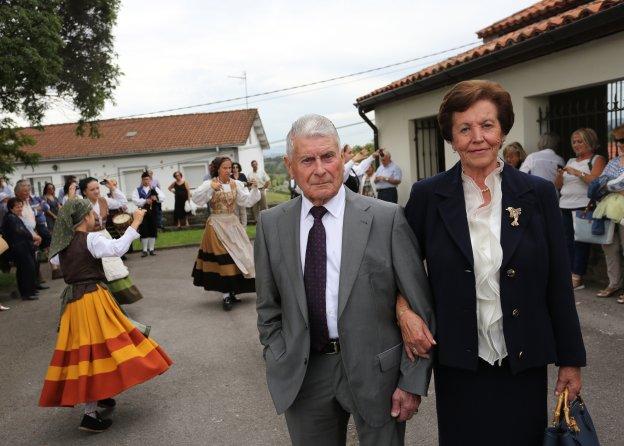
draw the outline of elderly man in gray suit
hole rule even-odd
[[[400,207],[353,193],[342,186],[343,164],[337,131],[329,119],[316,115],[308,115],[296,120],[288,135],[285,162],[289,172],[303,191],[303,195],[260,214],[255,245],[258,326],[266,363],[268,387],[278,413],[284,413],[293,445],[323,446],[345,445],[348,416],[353,416],[361,445],[403,445],[406,422],[417,410],[421,396],[427,393],[431,368],[430,360],[422,356],[411,362],[404,350],[395,314],[396,295],[401,293],[432,330],[433,318],[431,297],[416,242]]]

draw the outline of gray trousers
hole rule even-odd
[[[607,273],[609,281],[608,287],[613,288],[618,288],[622,287],[623,283],[622,279],[621,260],[622,253],[621,252],[624,248],[624,228],[619,224],[615,224],[615,228],[613,242],[608,245],[602,245],[602,247],[605,257],[607,268]]]
[[[293,446],[345,446],[349,415],[353,416],[359,440],[361,446],[404,445],[405,424],[392,420],[380,427],[373,427],[367,424],[357,412],[342,363],[340,355],[311,354],[310,361],[301,389],[292,406],[284,413]]]
[[[255,204],[252,207],[252,213],[256,222],[258,221],[258,217],[259,213],[263,210],[265,210],[268,208],[266,198],[266,188],[265,190],[264,188],[259,190],[261,197],[259,201]]]

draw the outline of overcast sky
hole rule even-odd
[[[119,117],[244,96],[243,82],[229,77],[247,72],[249,94],[257,93],[330,78],[435,53],[477,41],[476,31],[534,3],[530,0],[495,0],[315,1],[257,1],[127,0],[122,2],[115,32],[118,63],[123,73],[115,94],[116,104],[107,104],[103,118]],[[448,53],[373,73],[291,92],[250,100],[249,106],[258,108],[271,145],[272,153],[283,151],[283,140],[293,120],[306,113],[318,113],[327,116],[338,126],[362,121],[352,103],[357,97],[463,50]],[[340,130],[343,143],[365,143],[372,140],[372,133],[365,123]],[[66,105],[58,104],[47,115],[45,124],[76,121],[77,117]],[[190,113],[245,108],[244,100],[219,105],[207,106],[163,114]]]

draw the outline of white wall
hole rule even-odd
[[[260,169],[264,169],[264,155],[259,142],[258,136],[254,127],[253,126],[245,146],[239,147],[238,154],[238,161],[241,165],[242,169],[245,174],[252,171],[251,165],[251,161],[255,160],[258,161],[259,167]]]
[[[506,141],[519,141],[528,152],[534,151],[539,137],[538,107],[547,105],[548,95],[564,91],[613,81],[624,77],[624,65],[618,57],[624,53],[624,33],[617,34],[507,68],[493,72],[483,78],[501,83],[511,94],[515,113],[515,123]],[[380,106],[375,111],[376,124],[379,129],[380,146],[391,150],[393,159],[403,169],[404,179],[399,188],[399,202],[403,204],[407,201],[412,182],[416,180],[416,168],[413,120],[436,115],[443,96],[450,86],[414,97]],[[445,148],[447,169],[453,166],[458,159],[447,144]]]

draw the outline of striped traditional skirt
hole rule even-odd
[[[253,248],[237,216],[233,213],[211,215],[207,222],[198,254],[192,274],[194,285],[202,287],[206,290],[222,292],[245,293],[255,292],[255,269],[253,263]]]
[[[44,407],[59,406],[73,406],[77,404],[109,398],[135,385],[139,384],[165,372],[172,363],[167,354],[151,339],[144,336],[124,315],[107,290],[98,287],[96,291],[87,293],[80,299],[67,304],[62,316],[55,350],[46,374],[39,405]]]

